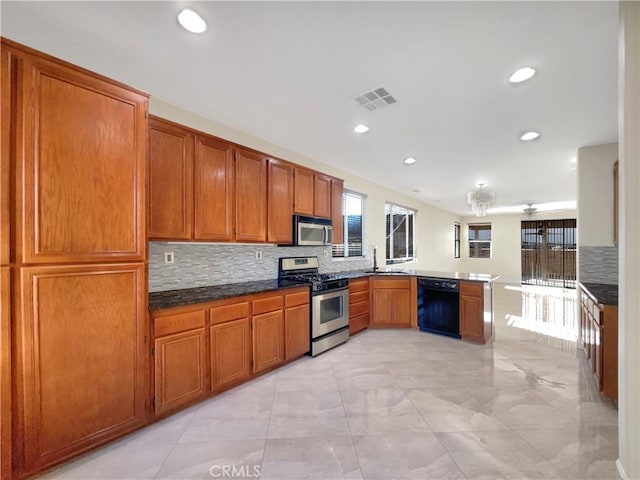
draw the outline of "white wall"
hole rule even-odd
[[[500,276],[500,281],[510,283],[521,283],[521,221],[530,219],[520,214],[509,214],[507,215],[497,215],[482,217],[463,217],[462,222],[462,242],[461,255],[462,259],[461,270],[467,272],[492,274]],[[469,258],[468,237],[468,225],[475,223],[491,223],[492,229],[492,258]],[[540,213],[533,216],[533,220],[576,218],[576,210],[569,210],[560,212],[546,213]]]
[[[640,478],[640,300],[640,210],[640,8],[640,2],[622,1],[620,7],[619,121],[620,161],[620,247],[619,268],[620,276],[619,299],[619,449],[618,474],[620,478],[636,479]]]
[[[613,246],[613,165],[618,158],[618,143],[598,145],[579,148],[577,154],[577,170],[578,174],[577,191],[578,227],[578,244],[586,246]]]
[[[460,271],[460,259],[453,259],[453,224],[461,219],[455,215],[359,177],[355,175],[292,151],[288,150],[256,137],[170,105],[152,96],[150,102],[150,112],[155,115],[243,145],[344,179],[344,188],[368,195],[365,205],[365,242],[367,246],[378,245],[378,265],[384,266],[386,232],[384,207],[386,200],[417,210],[416,223],[417,262],[394,266],[400,267],[446,271]],[[350,269],[345,260],[345,270]]]

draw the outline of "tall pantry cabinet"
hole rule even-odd
[[[10,135],[9,149],[2,149],[3,173],[7,162],[13,187],[8,203],[12,213],[10,251],[13,386],[12,425],[14,476],[25,477],[144,424],[148,382],[145,373],[147,333],[145,279],[145,161],[147,138],[147,95],[121,84],[3,39],[1,48],[3,67],[3,141],[5,113],[4,86],[10,85],[9,105]],[[3,436],[2,459],[7,451]],[[3,265],[3,312],[5,290]],[[5,63],[9,72],[5,80]],[[2,230],[4,244],[5,221]]]

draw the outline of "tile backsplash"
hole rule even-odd
[[[334,261],[331,257],[331,249],[327,247],[283,247],[261,244],[251,245],[149,242],[149,291],[154,292],[203,286],[272,279],[277,277],[278,258],[292,256],[317,256],[319,260],[319,269],[321,273],[327,273],[371,268],[373,261],[370,255],[366,258]],[[174,264],[165,264],[164,257],[166,252],[174,252]],[[255,259],[258,251],[262,253],[262,259]]]
[[[579,281],[586,282],[618,285],[618,248],[613,246],[578,246],[579,270]]]

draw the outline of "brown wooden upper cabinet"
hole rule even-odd
[[[267,223],[268,227],[267,238],[268,242],[283,244],[288,244],[292,243],[292,222],[294,195],[293,175],[294,170],[292,165],[284,161],[275,159],[268,159],[268,199],[267,203],[268,219]]]
[[[149,123],[149,238],[153,240],[193,240],[231,242],[265,242],[281,244],[292,244],[292,213],[332,218],[334,225],[334,238],[342,239],[342,181],[267,155],[191,129],[157,117],[152,116]]]
[[[10,198],[9,192],[10,178],[10,160],[12,153],[11,143],[12,131],[14,126],[11,121],[13,100],[11,88],[11,79],[12,75],[11,54],[4,48],[0,52],[1,57],[0,74],[0,105],[1,111],[0,122],[2,126],[0,135],[0,265],[8,265],[10,261]],[[0,456],[0,473],[4,462]]]
[[[332,178],[331,181],[331,215],[333,230],[333,243],[339,244],[343,242],[344,236],[343,198],[343,180]]]
[[[193,234],[193,215],[194,135],[190,132],[170,123],[151,117],[149,121],[149,167],[148,171],[150,188],[148,196],[149,210],[149,237],[154,238],[183,239],[190,239]]]
[[[260,153],[237,147],[235,157],[236,164],[235,201],[235,213],[236,228],[235,236],[237,241],[266,242],[267,206],[267,157]]]
[[[294,181],[294,190],[295,194],[294,207],[294,213],[304,215],[313,216],[314,214],[315,191],[314,186],[314,173],[310,170],[302,168],[295,168]]]
[[[194,197],[195,221],[193,239],[198,240],[223,241],[230,241],[234,239],[234,192],[235,184],[234,153],[233,144],[216,138],[197,135],[195,139],[195,162]]]
[[[331,207],[332,203],[331,188],[331,178],[323,174],[315,173],[315,186],[314,209],[314,216],[321,217],[331,218]]]
[[[20,159],[23,167],[16,170],[21,191],[15,214],[18,231],[15,236],[17,261],[24,263],[60,263],[110,261],[136,261],[145,259],[145,165],[147,138],[147,96],[110,80],[45,58],[28,55],[17,62],[16,111],[19,117],[16,122],[16,158]]]

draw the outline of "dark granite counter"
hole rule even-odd
[[[618,285],[595,283],[590,283],[588,282],[584,283],[580,282],[580,285],[589,292],[591,296],[595,299],[597,303],[604,305],[611,305],[618,306]]]
[[[280,286],[276,279],[257,281],[183,289],[149,293],[148,300],[148,310],[157,310],[200,303],[205,303],[228,298],[302,286],[309,286],[305,284]],[[337,277],[352,279],[381,275],[431,277],[435,278],[454,279],[485,282],[492,282],[498,278],[497,276],[469,273],[428,271],[420,270],[393,270],[380,270],[376,273],[360,270],[346,271],[334,273]],[[617,303],[617,288],[616,290],[616,305]]]
[[[221,285],[191,288],[150,293],[148,299],[148,309],[152,311],[157,310],[200,303],[205,303],[228,298],[290,288],[296,288],[300,286],[309,286],[307,284],[280,286],[277,279],[270,280],[236,283]]]
[[[403,275],[412,276],[437,278],[487,282],[492,282],[499,278],[498,276],[486,274],[455,272],[447,272],[407,269],[405,270],[395,269],[382,269],[374,273],[361,270],[338,272],[334,274],[344,278],[357,278],[369,276],[388,275],[399,276]]]

